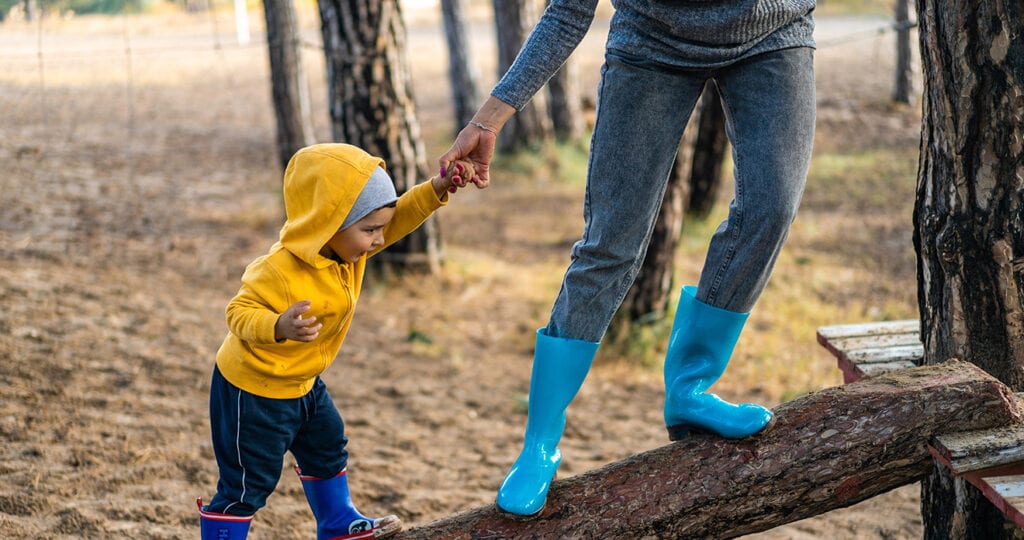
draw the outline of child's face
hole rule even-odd
[[[383,229],[393,219],[396,209],[392,207],[384,207],[374,211],[347,228],[338,232],[328,241],[326,246],[343,261],[352,263],[357,261],[365,254],[381,246],[384,242]]]

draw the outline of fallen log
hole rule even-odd
[[[688,538],[729,538],[757,532],[847,506],[924,478],[934,465],[927,444],[934,436],[949,432],[991,428],[1024,420],[1024,412],[1010,389],[972,364],[954,360],[938,365],[909,369],[811,394],[776,407],[777,422],[768,433],[736,442],[709,435],[698,435],[553,483],[545,509],[535,518],[527,520],[510,517],[489,504],[406,531],[398,537],[403,539],[566,538],[641,538],[645,536]]]

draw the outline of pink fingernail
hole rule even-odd
[[[457,190],[458,189],[454,186],[450,186],[448,189],[449,192],[451,193],[455,193]]]
[[[446,171],[444,167],[440,167],[439,174],[440,177],[443,178],[446,176]]]
[[[460,173],[463,169],[461,163],[456,163],[455,167]]]

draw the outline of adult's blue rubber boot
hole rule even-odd
[[[688,286],[682,289],[664,365],[664,379],[666,390],[664,416],[670,440],[680,440],[692,431],[714,433],[726,438],[734,439],[743,438],[761,432],[773,422],[774,416],[770,410],[755,404],[731,404],[706,391],[723,375],[749,314],[729,311],[706,304],[696,298],[696,287]]]
[[[201,535],[201,540],[241,540],[246,539],[253,516],[238,516],[206,511],[202,503],[202,499],[197,499],[197,505],[200,517]]]
[[[306,497],[317,523],[317,540],[354,540],[386,538],[398,533],[402,528],[402,522],[398,517],[391,515],[381,518],[368,518],[357,511],[352,501],[347,481],[347,469],[332,478],[321,478],[304,475],[296,465],[295,470],[301,480]]]
[[[522,451],[499,489],[496,501],[497,506],[504,511],[522,516],[530,516],[538,513],[543,509],[551,483],[561,460],[561,454],[557,446],[564,430],[567,407],[576,395],[589,371],[599,343],[547,336],[541,328],[537,333],[529,396],[527,424]]]

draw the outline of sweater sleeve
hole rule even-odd
[[[247,268],[242,278],[242,284],[237,294],[229,303],[226,309],[226,320],[229,331],[243,341],[260,344],[268,344],[275,343],[275,327],[279,314],[273,307],[273,304],[285,305],[287,301],[284,282],[264,258],[256,261]]]
[[[512,65],[491,92],[493,96],[519,110],[523,108],[537,91],[544,85],[565,62],[585,36],[593,21],[598,0],[552,0],[524,44]]]

